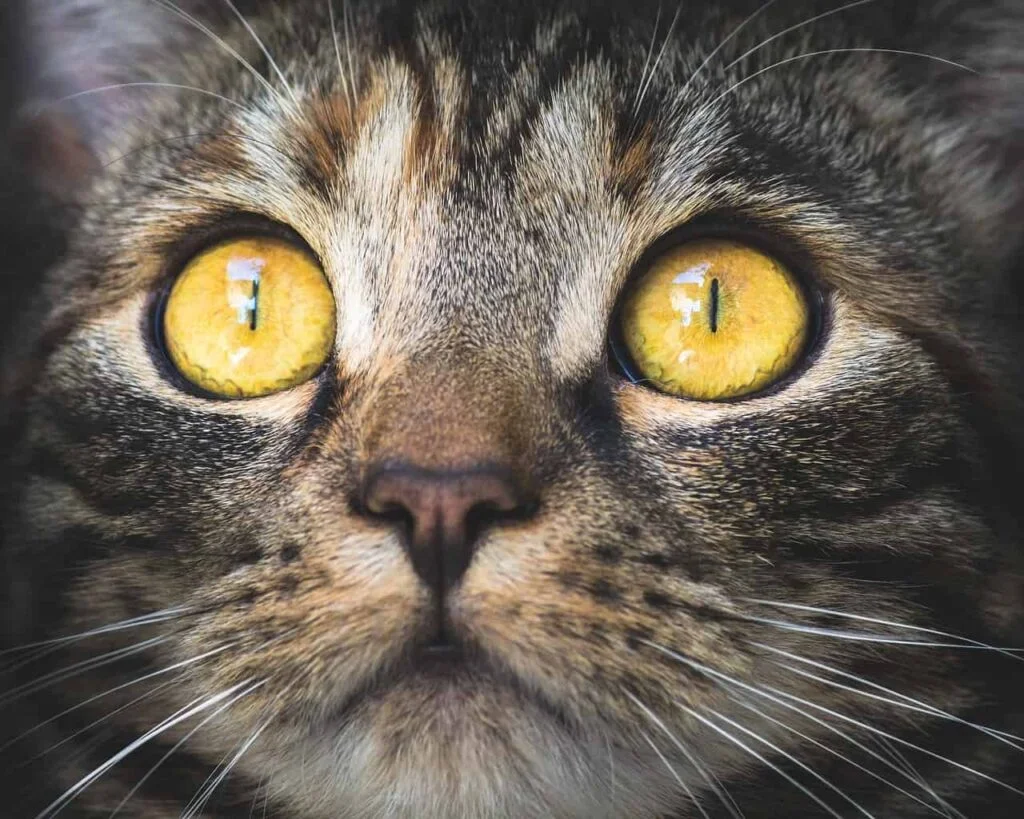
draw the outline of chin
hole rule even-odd
[[[281,744],[282,733],[250,757],[251,774],[265,779],[272,794],[300,810],[295,814],[318,819],[497,819],[540,817],[547,819],[620,819],[624,814],[637,819],[653,819],[680,805],[679,785],[656,756],[616,743],[608,731],[579,728],[522,689],[483,670],[464,669],[457,673],[423,671],[365,694],[347,705],[339,716],[292,727],[292,738]]]

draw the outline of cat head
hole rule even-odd
[[[1001,779],[991,735],[962,728],[952,716],[993,701],[1005,712],[1019,672],[1008,658],[966,641],[1019,645],[1024,624],[1017,514],[1009,496],[1021,440],[1017,256],[1022,199],[1021,14],[1010,4],[862,4],[811,22],[817,4],[688,3],[659,15],[658,6],[405,4],[84,2],[38,3],[33,26],[40,68],[24,123],[41,175],[70,210],[66,254],[45,275],[7,356],[4,399],[17,478],[6,541],[9,620],[15,643],[93,630],[69,652],[125,651],[135,664],[91,669],[97,691],[154,673],[171,682],[117,713],[118,731],[139,737],[172,715],[187,758],[149,778],[189,799],[203,783],[202,763],[230,755],[236,788],[262,788],[285,815],[647,817],[686,809],[695,793],[805,759],[860,794],[862,770],[820,749],[834,727],[862,743],[913,721],[934,732],[914,746]],[[897,809],[933,798],[919,782],[881,794]],[[149,766],[133,777],[74,797],[118,802]],[[104,760],[45,769],[68,788]],[[942,790],[951,771],[929,759],[921,776]],[[799,815],[818,800],[783,781]],[[886,775],[884,764],[854,747],[854,760]]]

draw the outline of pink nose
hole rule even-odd
[[[391,464],[371,471],[365,485],[363,500],[366,510],[375,516],[397,518],[405,524],[404,544],[414,569],[441,599],[461,578],[470,564],[481,530],[504,520],[521,518],[528,513],[528,507],[508,470],[490,466],[458,470],[427,470],[405,464]]]

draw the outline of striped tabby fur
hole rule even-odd
[[[0,813],[13,819],[44,817],[355,819],[953,817],[1024,816],[1024,653],[1024,615],[1020,491],[1022,443],[1021,309],[1024,205],[1024,7],[1019,1],[623,2],[304,0],[38,0],[28,3],[26,111],[14,136],[59,240],[44,271],[23,260],[9,274],[26,283],[6,330],[0,416],[6,443],[2,554],[3,692],[0,696]],[[631,271],[652,245],[679,230],[756,234],[808,274],[824,294],[822,338],[808,361],[780,387],[748,401],[700,405],[626,382],[608,362],[607,327]],[[214,402],[180,389],[152,336],[155,296],[188,256],[215,238],[256,229],[302,238],[322,260],[339,305],[338,340],[329,368],[308,384],[256,401]],[[532,514],[482,533],[469,569],[445,604],[466,656],[455,674],[413,664],[436,605],[404,554],[399,531],[360,509],[360,483],[369,465],[400,457],[434,469],[498,462],[529,490]]]

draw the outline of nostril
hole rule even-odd
[[[364,485],[363,506],[368,513],[379,518],[401,523],[405,529],[403,541],[415,570],[441,596],[461,578],[471,561],[475,544],[482,530],[489,526],[524,518],[532,513],[533,506],[525,502],[509,470],[488,465],[466,470],[432,471],[405,465],[390,464],[370,472]]]

